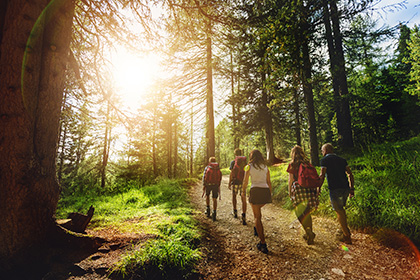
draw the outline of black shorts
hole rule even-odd
[[[217,199],[218,197],[219,190],[219,186],[215,185],[206,185],[206,196],[209,196],[211,191],[212,193],[212,198],[213,198]]]
[[[272,202],[270,189],[268,188],[262,188],[254,187],[250,189],[250,193],[249,202],[252,204],[265,204],[270,203]]]

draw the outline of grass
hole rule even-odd
[[[84,212],[92,204],[95,208],[95,214],[90,226],[96,229],[113,226],[124,232],[138,232],[151,234],[155,237],[142,244],[136,244],[112,270],[112,273],[120,274],[127,276],[134,274],[139,274],[146,278],[158,275],[159,279],[171,278],[175,275],[180,278],[184,278],[194,272],[194,268],[197,262],[201,257],[198,247],[201,238],[201,234],[196,221],[193,217],[193,209],[188,200],[188,193],[189,186],[186,181],[174,180],[163,180],[154,185],[138,188],[128,189],[124,186],[125,191],[118,194],[103,195],[97,196],[94,192],[64,197],[60,200],[57,214],[57,218],[65,218],[69,212]]]

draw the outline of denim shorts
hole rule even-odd
[[[329,190],[330,196],[330,200],[333,210],[337,211],[338,210],[343,210],[346,205],[347,200],[349,196],[350,190],[349,188],[344,188],[340,189],[335,189]]]

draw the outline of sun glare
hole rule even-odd
[[[136,109],[142,104],[143,104],[151,86],[153,86],[157,79],[159,74],[159,57],[154,54],[140,55],[142,54],[133,54],[123,49],[116,53],[113,59],[114,71],[113,76],[117,93],[121,98],[124,105],[127,109]]]

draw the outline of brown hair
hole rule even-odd
[[[322,146],[322,150],[326,150],[325,151],[327,154],[335,152],[334,151],[334,149],[332,145],[333,144],[327,143]]]
[[[209,159],[209,163],[215,163],[216,162],[216,158],[214,157],[210,157]]]
[[[237,156],[241,156],[242,154],[242,150],[240,148],[236,148],[234,151],[234,155]]]
[[[292,149],[290,155],[291,161],[291,165],[294,170],[298,169],[300,164],[303,163],[309,163],[309,161],[301,146],[295,145]]]
[[[262,169],[267,165],[265,160],[262,154],[259,150],[258,150],[255,149],[250,152],[250,158],[249,163],[251,164],[258,169]]]

